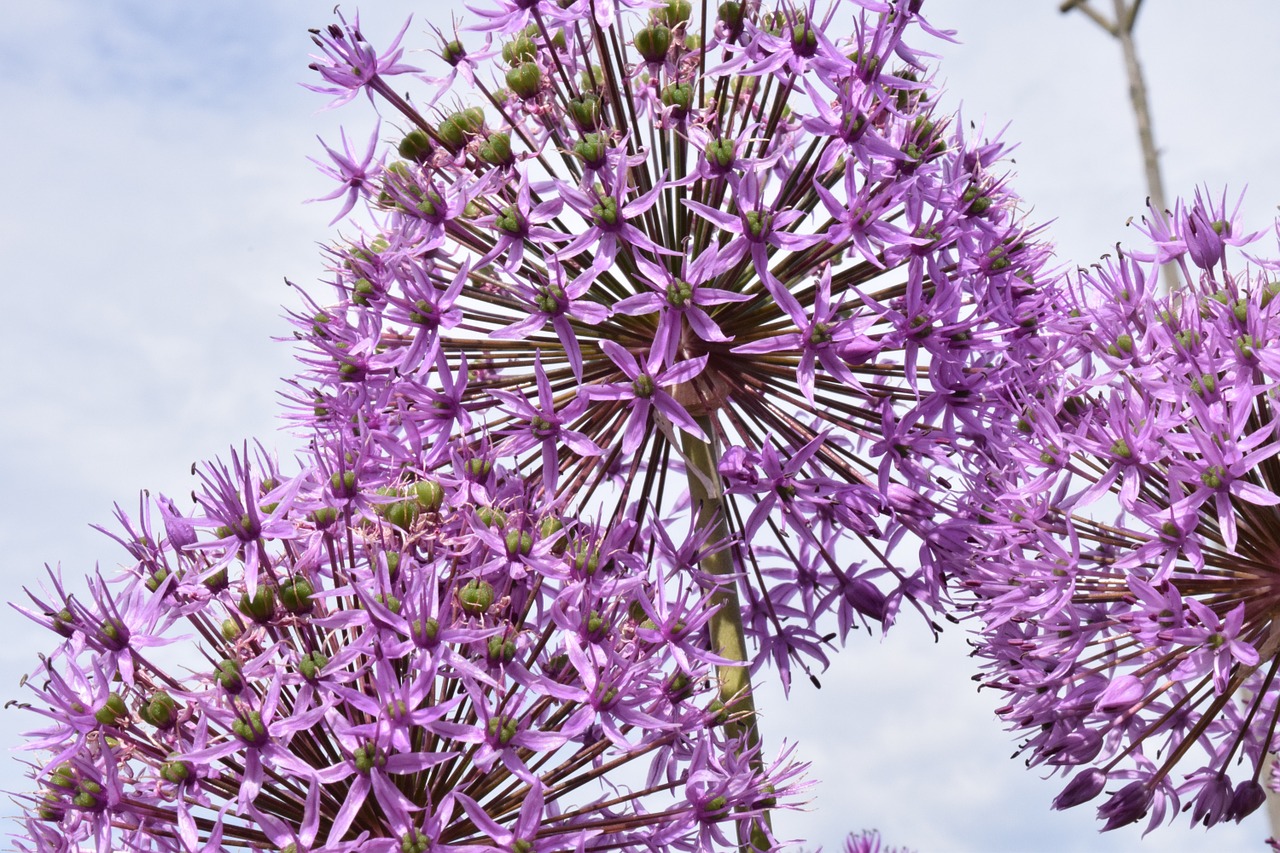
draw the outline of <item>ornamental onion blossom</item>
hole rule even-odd
[[[367,459],[339,473],[311,464],[287,480],[237,455],[239,500],[290,529],[255,540],[212,533],[193,543],[168,499],[158,501],[169,535],[151,527],[148,507],[137,521],[122,515],[134,563],[113,580],[94,579],[84,605],[57,578],[27,613],[63,640],[27,681],[45,726],[29,736],[36,782],[18,849],[180,851],[247,848],[304,851],[492,850],[647,850],[656,836],[667,850],[702,849],[742,822],[763,833],[762,808],[788,807],[802,787],[788,749],[768,763],[730,732],[739,710],[722,704],[713,683],[716,659],[701,642],[710,598],[658,552],[646,563],[627,549],[635,534],[564,514],[539,502],[535,490],[489,459],[468,458],[452,477],[428,478],[405,467],[391,481]],[[188,519],[198,531],[222,520],[219,503],[200,501],[207,515]],[[159,633],[169,645],[165,659],[153,656]],[[486,501],[476,502],[475,480],[483,480]],[[270,506],[285,494],[288,510]]]
[[[1074,775],[1054,804],[1061,809],[1104,797],[1098,813],[1107,830],[1149,817],[1151,827],[1186,810],[1195,824],[1239,820],[1263,803],[1263,761],[1277,749],[1280,586],[1280,425],[1274,400],[1279,377],[1280,303],[1275,260],[1242,261],[1236,248],[1254,241],[1224,204],[1199,194],[1170,213],[1154,212],[1141,229],[1155,242],[1152,251],[1125,252],[1075,276],[1061,295],[1062,318],[1042,332],[1054,355],[1026,371],[1020,396],[1009,398],[1005,422],[992,431],[990,466],[975,469],[967,493],[971,516],[949,531],[967,603],[981,627],[975,653],[984,663],[984,682],[1005,696],[1000,714],[1023,738],[1019,746],[1031,765]],[[1168,261],[1181,271],[1181,287],[1169,296],[1157,296],[1158,265]]]
[[[907,39],[935,33],[913,3],[693,4],[685,0],[616,3],[536,0],[477,8],[483,42],[472,48],[461,35],[436,46],[438,57],[466,74],[421,76],[420,93],[396,65],[360,79],[334,70],[365,36],[350,26],[318,31],[321,75],[367,92],[380,109],[382,129],[401,128],[368,163],[382,168],[363,215],[348,218],[345,238],[330,249],[333,295],[294,317],[307,352],[294,396],[296,420],[334,436],[330,447],[410,447],[402,464],[449,465],[444,447],[488,447],[571,514],[603,504],[608,528],[635,531],[639,553],[658,525],[714,529],[713,546],[693,570],[719,586],[725,615],[741,612],[756,661],[774,660],[785,683],[795,660],[806,670],[832,638],[873,622],[888,627],[904,602],[923,609],[938,602],[942,577],[921,540],[949,510],[935,468],[957,466],[970,448],[983,444],[988,394],[1014,365],[1038,353],[1037,325],[1046,305],[1035,282],[1048,255],[1019,215],[999,168],[1002,145],[968,138],[960,121],[935,113],[926,61]],[[440,321],[446,287],[451,322]]]

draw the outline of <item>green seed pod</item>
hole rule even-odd
[[[420,513],[420,508],[417,502],[407,500],[385,505],[384,513],[389,523],[405,531],[411,530]]]
[[[293,614],[300,614],[310,612],[314,607],[314,602],[310,599],[315,587],[305,578],[298,578],[291,581],[286,580],[281,586],[279,594],[279,600],[285,610]]]
[[[745,10],[741,3],[730,1],[721,3],[717,11],[718,20],[724,25],[728,42],[735,42],[742,33],[745,19]]]
[[[416,128],[409,131],[401,141],[397,148],[398,154],[405,159],[420,163],[424,163],[429,160],[434,146],[428,134],[422,129]]]
[[[507,517],[505,513],[501,510],[490,507],[482,506],[475,509],[476,517],[487,527],[491,529],[498,528],[505,528]]]
[[[361,306],[368,306],[370,303],[369,297],[376,294],[376,290],[373,284],[367,278],[359,278],[352,284],[352,294],[351,299],[352,303]]]
[[[299,671],[307,681],[315,681],[318,677],[322,669],[327,665],[329,658],[323,654],[317,651],[302,656],[299,661],[298,667]]]
[[[145,583],[148,590],[153,593],[157,591],[161,585],[168,577],[170,573],[166,568],[160,567],[154,572],[150,574]]]
[[[451,66],[455,66],[463,60],[466,56],[466,51],[461,42],[455,39],[448,42],[443,45],[441,51],[441,56],[443,60]]]
[[[564,523],[562,519],[554,516],[548,516],[543,518],[540,524],[539,530],[541,538],[549,538],[564,529]]]
[[[437,129],[437,135],[441,143],[450,151],[456,153],[465,147],[469,137],[464,120],[460,118],[461,114],[456,113],[443,120]]]
[[[62,820],[65,815],[65,809],[62,804],[62,800],[53,791],[45,791],[37,808],[37,816],[40,821],[56,822]]]
[[[97,797],[90,793],[86,792],[81,792],[72,799],[73,804],[82,809],[94,809],[99,805]]]
[[[95,720],[105,726],[118,726],[122,721],[127,721],[129,714],[123,699],[118,693],[111,692],[102,706],[94,714]]]
[[[232,722],[231,729],[240,739],[251,745],[259,745],[265,742],[268,736],[259,711],[250,711],[245,718],[238,718]]]
[[[174,784],[180,784],[185,781],[191,776],[192,768],[189,763],[179,760],[171,760],[163,763],[160,768],[159,775],[164,779]]]
[[[533,547],[533,537],[526,531],[515,529],[506,531],[505,542],[508,555],[513,557],[530,555]]]
[[[227,574],[227,569],[220,569],[205,578],[205,589],[214,594],[222,592],[231,584]]]
[[[574,153],[583,160],[584,164],[592,168],[599,168],[605,164],[608,150],[607,137],[598,133],[586,133],[581,140],[574,145]]]
[[[567,105],[567,111],[571,120],[580,131],[589,131],[598,128],[601,114],[599,97],[592,94],[587,94],[582,97],[570,100]]]
[[[394,614],[399,615],[402,605],[400,600],[394,596],[389,594],[379,594],[374,596],[374,600],[384,606]]]
[[[314,524],[316,528],[321,529],[328,527],[337,521],[339,517],[339,512],[337,508],[331,507],[323,507],[309,512],[307,518]]]
[[[578,572],[591,577],[599,569],[599,552],[588,543],[578,543],[573,560],[573,567]]]
[[[516,163],[511,147],[510,135],[506,133],[498,132],[492,134],[480,148],[479,155],[485,162],[498,167],[508,167]]]
[[[482,479],[488,476],[492,470],[492,461],[484,458],[471,458],[465,463],[464,470],[467,476],[474,479]]]
[[[513,206],[505,206],[494,218],[494,229],[509,235],[519,237],[524,233],[523,220],[518,210]]]
[[[713,140],[708,143],[704,151],[707,161],[715,168],[719,170],[729,170],[736,161],[736,143],[733,139],[723,138]]]
[[[529,100],[535,98],[541,89],[542,77],[542,72],[536,63],[529,62],[515,67],[507,71],[505,77],[508,88],[519,97],[524,100]]]
[[[259,584],[252,597],[247,592],[242,594],[238,607],[241,613],[255,622],[264,623],[269,622],[275,614],[276,597],[272,588],[266,584]]]
[[[401,837],[399,846],[401,853],[426,853],[430,848],[433,842],[427,836],[415,828],[410,830],[407,834]]]
[[[671,28],[674,28],[689,21],[692,13],[692,5],[690,0],[666,0],[665,4],[653,12],[655,19]]]
[[[1265,307],[1274,299],[1277,294],[1280,294],[1280,281],[1274,281],[1265,284],[1261,291],[1260,306]]]
[[[658,63],[664,60],[669,49],[671,41],[671,32],[669,28],[661,24],[655,24],[635,32],[633,43],[637,51],[646,62],[653,63]]]
[[[437,482],[433,480],[423,480],[414,484],[413,489],[420,507],[426,512],[437,512],[443,504],[445,495],[443,487]]]
[[[76,772],[74,766],[69,762],[63,762],[52,772],[47,780],[48,784],[56,788],[67,790],[74,788],[76,785]]]
[[[233,619],[228,618],[221,623],[220,630],[221,635],[227,642],[233,642],[237,640],[243,632],[242,625]]]
[[[691,679],[684,673],[678,672],[668,680],[666,687],[666,693],[670,701],[677,703],[683,701],[691,696],[693,691]]]
[[[401,555],[396,552],[386,552],[384,556],[387,567],[389,581],[395,581],[399,574]]]
[[[805,57],[811,57],[816,53],[818,42],[817,33],[813,26],[807,23],[796,23],[791,30],[791,40],[793,52],[798,56]]]
[[[218,664],[218,670],[214,674],[219,686],[229,693],[240,693],[244,688],[244,677],[241,673],[241,665],[230,658],[223,658]]]
[[[613,226],[618,224],[619,215],[617,201],[611,197],[601,199],[599,203],[593,206],[592,212],[599,224],[606,226]]]
[[[464,612],[473,615],[480,615],[488,611],[496,597],[493,587],[487,582],[473,578],[458,591],[459,602]]]
[[[439,633],[439,622],[435,617],[430,617],[424,621],[415,619],[411,627],[414,638],[423,646],[434,643]]]
[[[527,34],[522,32],[511,41],[502,46],[502,57],[507,64],[513,67],[532,62],[536,57],[536,46],[532,38]]]
[[[513,718],[504,716],[495,716],[488,721],[487,728],[489,735],[497,739],[500,745],[507,745],[518,732],[518,724]]]
[[[516,653],[516,644],[511,640],[498,635],[488,638],[487,649],[487,658],[490,664],[506,664],[514,660]]]
[[[339,473],[336,472],[330,476],[330,486],[331,490],[335,496],[344,497],[348,497],[356,493],[357,477],[355,471],[346,471]]]
[[[1200,477],[1205,486],[1211,489],[1219,489],[1222,485],[1222,477],[1226,474],[1222,466],[1212,466],[1201,472]]]
[[[158,691],[153,694],[148,702],[139,709],[139,716],[145,721],[158,728],[162,729],[173,725],[177,718],[178,706],[175,700],[167,693],[163,691]]]
[[[693,104],[694,90],[688,83],[678,83],[665,86],[661,92],[661,99],[664,105],[671,108],[675,118],[684,118],[689,112]]]
[[[1118,336],[1113,344],[1108,346],[1107,352],[1114,357],[1120,357],[1122,353],[1126,355],[1133,353],[1134,344],[1133,337],[1126,333]]]

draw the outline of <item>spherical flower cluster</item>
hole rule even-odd
[[[502,459],[540,488],[547,501],[575,510],[604,503],[611,527],[696,529],[711,547],[700,571],[734,579],[756,663],[772,659],[787,679],[791,661],[823,660],[832,620],[841,638],[862,624],[890,623],[906,597],[934,604],[940,580],[932,562],[888,556],[928,532],[944,503],[933,469],[982,441],[989,392],[1013,365],[1035,357],[1042,300],[1034,280],[1047,256],[1021,221],[998,168],[1001,145],[967,140],[960,123],[935,112],[924,59],[905,42],[915,31],[933,32],[912,3],[694,5],[686,0],[617,3],[535,0],[481,12],[482,45],[444,36],[437,49],[448,75],[430,78],[420,105],[407,93],[398,46],[378,55],[355,23],[317,32],[319,90],[344,103],[357,87],[393,113],[382,120],[366,153],[333,155],[344,212],[363,197],[370,218],[332,252],[334,296],[296,318],[310,351],[295,399],[299,419],[341,436],[350,448],[403,441],[416,465],[448,464],[462,441],[473,455]]]
[[[917,30],[934,34],[914,2],[699,6],[684,0],[516,0],[479,13],[480,46],[441,36],[441,78],[407,64],[399,35],[382,51],[346,20],[315,33],[317,88],[340,105],[363,93],[394,116],[380,121],[367,146],[325,147],[346,236],[328,249],[333,294],[291,314],[302,368],[289,382],[289,415],[309,444],[296,471],[287,474],[263,451],[203,466],[193,513],[161,497],[113,533],[134,563],[77,597],[57,574],[25,612],[62,639],[28,681],[46,725],[32,736],[34,780],[22,849],[464,851],[773,849],[769,811],[794,804],[802,785],[786,747],[771,759],[756,728],[747,667],[823,664],[829,642],[869,623],[888,625],[905,601],[922,609],[940,601],[952,499],[944,473],[979,471],[991,445],[989,424],[1034,369],[1055,367],[1043,333],[1052,303],[1035,283],[1047,254],[1024,225],[999,172],[1000,144],[967,139],[960,122],[935,114],[925,59],[905,42]],[[398,85],[411,73],[428,84],[420,105]]]
[[[772,765],[728,734],[736,709],[722,706],[713,687],[715,658],[704,647],[707,595],[682,579],[662,548],[643,560],[626,549],[632,533],[565,515],[538,502],[522,480],[497,467],[462,462],[453,475],[427,479],[410,471],[380,482],[311,467],[287,479],[269,462],[234,454],[231,465],[205,467],[200,517],[183,518],[162,498],[163,531],[153,527],[149,505],[116,536],[137,562],[113,582],[96,578],[83,602],[54,575],[52,592],[35,596],[27,615],[65,639],[27,681],[48,724],[28,744],[42,755],[21,849],[204,850],[246,847],[295,851],[559,850],[702,849],[728,842],[734,822],[756,824],[763,810],[794,802],[798,768],[784,755]]]
[[[1280,378],[1280,304],[1275,262],[1242,263],[1234,248],[1252,242],[1224,201],[1198,196],[1169,214],[1154,213],[1143,229],[1155,245],[1148,253],[1126,252],[1078,275],[1063,300],[1061,320],[1044,337],[1058,342],[1051,368],[1029,373],[1024,397],[1012,399],[1003,434],[993,433],[991,465],[970,483],[971,520],[955,528],[967,541],[970,564],[958,568],[982,629],[976,654],[985,661],[987,683],[1006,694],[1001,715],[1025,737],[1020,746],[1031,764],[1076,773],[1054,804],[1061,809],[1107,794],[1098,812],[1108,829],[1149,817],[1152,826],[1187,809],[1193,822],[1209,825],[1246,816],[1264,801],[1263,759],[1277,748],[1280,644],[1280,426],[1274,401]],[[1156,294],[1158,265],[1169,263],[1181,272],[1181,288],[1166,297]]]

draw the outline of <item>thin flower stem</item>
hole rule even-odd
[[[715,610],[708,623],[711,649],[718,656],[742,663],[717,665],[720,699],[731,715],[725,729],[731,738],[742,738],[747,748],[753,750],[752,766],[759,773],[763,768],[759,750],[760,738],[754,701],[751,689],[741,604],[735,579],[719,583],[711,600]],[[698,425],[709,438],[704,441],[684,432],[682,443],[687,472],[691,504],[696,507],[695,523],[700,530],[710,528],[712,532],[707,541],[713,546],[730,540],[724,494],[717,466],[718,453],[715,444],[715,428],[711,418],[705,415],[697,418]],[[719,548],[704,555],[700,561],[700,570],[717,579],[732,579],[734,569],[731,548]],[[749,830],[740,831],[741,849],[746,851],[770,848],[754,819]],[[765,825],[772,825],[766,810],[760,819]]]

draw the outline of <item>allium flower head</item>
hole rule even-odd
[[[311,467],[281,483],[238,456],[234,467],[251,490],[240,498],[277,519],[274,537],[168,538],[146,520],[125,519],[135,561],[116,581],[95,580],[84,605],[58,581],[28,614],[63,639],[28,681],[45,724],[28,742],[40,755],[21,849],[191,851],[247,847],[297,851],[506,850],[614,850],[701,849],[763,811],[795,803],[799,769],[785,751],[771,763],[728,733],[736,709],[723,707],[713,686],[716,659],[701,642],[709,598],[658,554],[646,565],[627,551],[631,531],[610,530],[539,504],[522,481],[495,465],[483,475],[490,501],[476,502],[469,481],[406,476],[382,484]],[[249,541],[256,541],[256,585],[249,587]],[[291,495],[287,512],[270,508],[281,488]],[[165,659],[155,656],[159,633],[170,644]],[[166,525],[175,525],[172,504],[161,500]]]
[[[1235,215],[1199,196],[1169,214],[1154,212],[1143,229],[1157,240],[1154,252],[1125,252],[1077,275],[1062,296],[1062,320],[1044,335],[1058,350],[1038,371],[1028,369],[1021,397],[1011,399],[1004,428],[991,436],[992,464],[971,481],[972,518],[961,525],[971,563],[958,568],[983,628],[976,654],[985,661],[987,683],[1006,694],[1000,714],[1025,737],[1021,745],[1031,764],[1069,772],[1081,766],[1055,803],[1060,809],[1104,797],[1098,813],[1108,829],[1150,817],[1151,826],[1187,810],[1194,824],[1238,820],[1261,805],[1263,759],[1276,749],[1280,661],[1280,425],[1274,399],[1280,376],[1280,311],[1273,262],[1243,263],[1233,247],[1249,241]],[[1156,296],[1158,264],[1171,261],[1183,272],[1182,288],[1163,298]]]
[[[333,448],[406,441],[420,449],[395,464],[445,465],[451,439],[488,446],[570,512],[603,501],[612,527],[625,523],[642,538],[658,523],[688,532],[716,516],[719,568],[691,567],[737,579],[760,652],[781,662],[813,656],[825,641],[817,624],[824,613],[836,616],[841,634],[867,621],[889,624],[906,596],[933,603],[940,583],[932,564],[904,571],[886,556],[891,546],[928,530],[938,512],[932,468],[981,440],[986,384],[998,385],[1008,364],[1034,356],[1039,299],[1034,281],[1047,254],[1020,220],[998,169],[999,145],[967,139],[959,122],[934,112],[928,69],[906,39],[931,30],[912,4],[593,3],[513,2],[477,11],[489,46],[467,47],[462,36],[437,46],[438,55],[469,73],[429,78],[420,98],[392,93],[381,79],[348,80],[390,109],[381,126],[403,128],[367,168],[383,163],[366,218],[351,220],[346,241],[332,248],[335,301],[296,321],[311,349],[296,397],[299,419],[344,436]],[[318,33],[326,55],[338,55],[358,38],[343,28]],[[864,609],[854,589],[876,589],[877,606]]]

